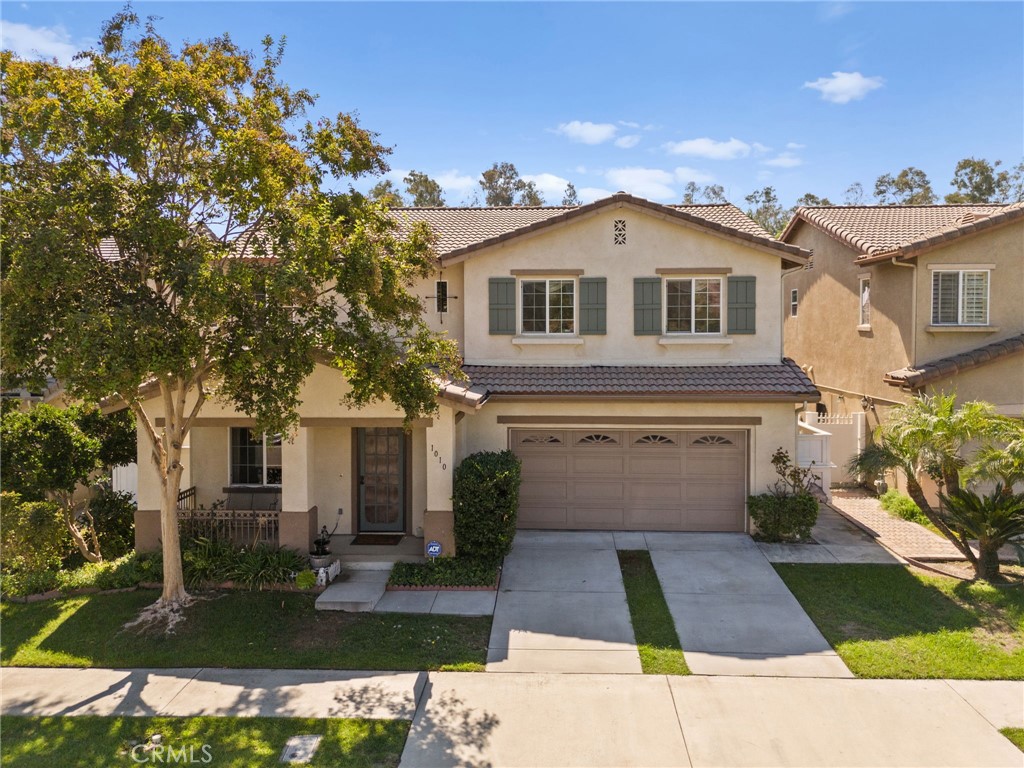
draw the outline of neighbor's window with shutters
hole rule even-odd
[[[665,279],[665,307],[666,333],[718,334],[722,332],[721,313],[722,308],[721,295],[722,280],[718,278]]]
[[[281,435],[257,435],[247,427],[232,427],[230,431],[230,485],[282,485]]]
[[[961,270],[939,271],[932,272],[932,325],[987,325],[989,321],[989,270]]]
[[[871,320],[870,278],[860,278],[859,283],[859,326],[870,326]]]
[[[522,334],[573,334],[575,330],[575,313],[574,308],[575,280],[552,279],[550,280],[522,280],[521,285],[522,308],[521,313]]]

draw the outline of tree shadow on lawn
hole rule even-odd
[[[31,644],[49,623],[57,619],[65,608],[63,601],[49,601],[29,604],[4,602],[0,611],[4,630],[0,634],[0,660],[8,665],[21,649]]]
[[[914,635],[936,633],[942,631],[970,631],[987,625],[1000,608],[1019,616],[1024,597],[999,590],[990,598],[979,586],[961,582],[951,586],[947,594],[929,577],[919,578],[907,568],[884,565],[776,565],[784,581],[831,643],[847,640],[887,640]]]

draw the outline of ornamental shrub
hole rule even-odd
[[[880,504],[885,511],[902,519],[928,526],[929,522],[915,502],[908,496],[894,489],[890,489],[879,497]]]
[[[62,559],[70,544],[62,514],[57,504],[47,501],[24,501],[18,493],[6,492],[0,494],[0,546],[2,550],[2,567],[5,574],[55,571],[59,569]]]
[[[470,455],[459,464],[454,473],[454,531],[458,556],[493,562],[498,561],[510,552],[515,534],[521,476],[521,461],[509,450],[498,452],[481,452]]]
[[[778,542],[809,539],[811,535],[811,530],[817,519],[819,508],[818,500],[806,493],[782,496],[770,493],[748,496],[748,509],[757,529],[757,538],[769,542]]]

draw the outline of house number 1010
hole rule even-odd
[[[447,469],[446,463],[442,461],[438,450],[431,444],[430,448],[434,457],[437,459],[443,470]]]

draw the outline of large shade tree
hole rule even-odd
[[[72,395],[88,402],[118,399],[129,406],[148,437],[162,484],[161,521],[164,579],[160,608],[173,610],[189,600],[183,584],[176,507],[182,474],[182,444],[209,397],[218,398],[255,418],[258,430],[287,432],[297,421],[300,385],[320,361],[341,370],[351,384],[350,405],[388,397],[411,418],[435,408],[436,376],[455,372],[456,348],[427,330],[409,284],[433,269],[429,231],[419,228],[400,238],[383,205],[351,192],[350,178],[385,172],[387,150],[348,113],[312,122],[304,117],[315,97],[278,79],[283,47],[267,37],[262,56],[238,48],[227,35],[176,48],[127,9],[104,25],[97,49],[82,53],[72,68],[2,54],[2,270],[3,372],[24,382],[55,376]]]

